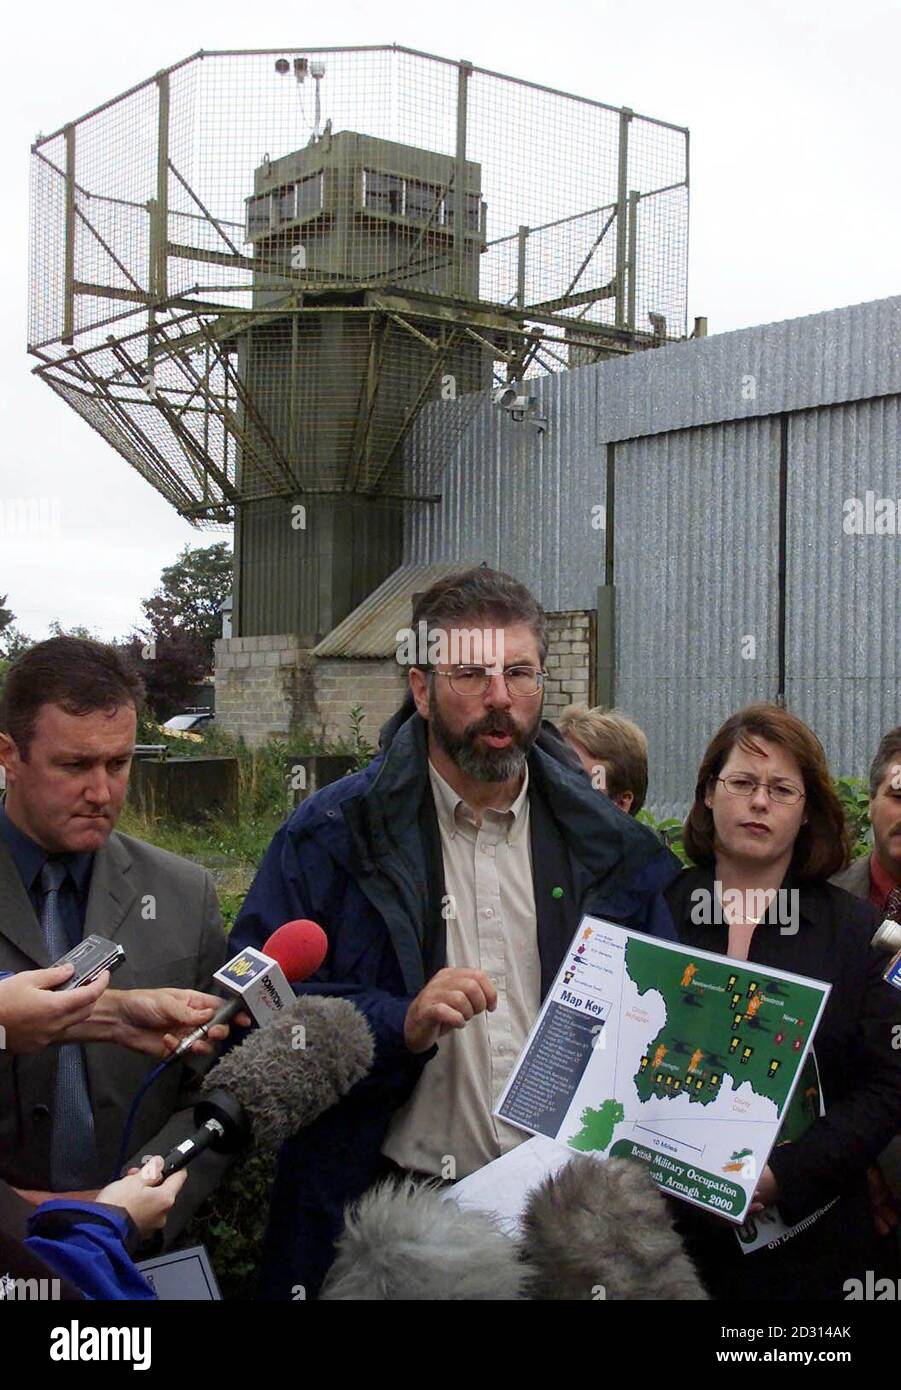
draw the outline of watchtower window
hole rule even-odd
[[[293,184],[275,191],[272,195],[272,225],[273,229],[287,222],[295,220],[295,188]]]
[[[364,169],[364,207],[376,211],[403,216],[404,180],[399,176]]]
[[[261,196],[251,198],[247,200],[247,225],[246,234],[249,241],[270,231],[270,203],[271,195],[267,193]]]
[[[441,186],[409,178],[406,183],[405,209],[406,215],[409,219],[440,224],[442,190]]]
[[[466,193],[464,201],[465,215],[465,229],[478,231],[480,223],[480,195],[476,193]],[[447,193],[444,200],[444,217],[445,225],[452,226],[454,221],[455,195],[455,190],[451,188]]]
[[[308,176],[299,181],[296,186],[296,216],[300,217],[310,212],[321,210],[323,205],[322,188],[322,173],[318,173]]]

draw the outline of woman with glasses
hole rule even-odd
[[[715,1299],[843,1299],[847,1280],[899,1276],[898,1251],[885,1214],[870,1204],[868,1168],[901,1126],[901,994],[881,978],[886,962],[869,944],[879,919],[870,905],[827,882],[849,859],[848,831],[819,740],[800,719],[776,705],[756,704],[732,716],[717,732],[704,755],[684,835],[685,850],[695,866],[684,870],[665,893],[681,940],[696,947],[827,981],[833,987],[813,1042],[820,1093],[792,1142],[777,1143],[759,1179],[751,1214],[763,1212],[764,1229],[785,1232],[777,1245],[749,1249],[748,1229],[740,1240],[734,1225],[678,1202],[678,1225]]]

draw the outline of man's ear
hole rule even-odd
[[[418,667],[411,667],[409,674],[410,689],[418,712],[423,718],[429,718],[429,704],[428,681],[427,673]]]
[[[8,783],[20,760],[17,746],[10,736],[0,731],[0,764],[6,772]]]

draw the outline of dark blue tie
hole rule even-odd
[[[89,1186],[88,1177],[96,1165],[96,1143],[84,1053],[81,1044],[69,1043],[58,1046],[58,1063],[52,1122],[51,1155],[51,1185],[54,1191],[82,1190]],[[40,881],[43,897],[40,922],[51,963],[67,953],[70,947],[59,902],[59,893],[67,872],[64,864],[49,859],[42,868]]]

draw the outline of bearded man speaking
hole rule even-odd
[[[376,1067],[341,1103],[282,1148],[260,1290],[265,1298],[314,1297],[330,1264],[345,1205],[390,1171],[459,1180],[528,1137],[494,1118],[491,1112],[583,914],[591,913],[634,929],[675,939],[662,893],[680,867],[651,831],[599,796],[551,724],[541,719],[548,634],[544,613],[529,591],[513,577],[482,566],[442,579],[415,600],[412,630],[428,634],[428,653],[418,649],[405,704],[382,731],[379,754],[367,769],[320,790],[294,810],[267,852],[231,935],[234,947],[261,946],[271,931],[291,918],[310,917],[324,927],[330,945],[323,967],[304,990],[349,998],[366,1015],[377,1041]],[[484,664],[470,664],[473,638],[481,638]]]

